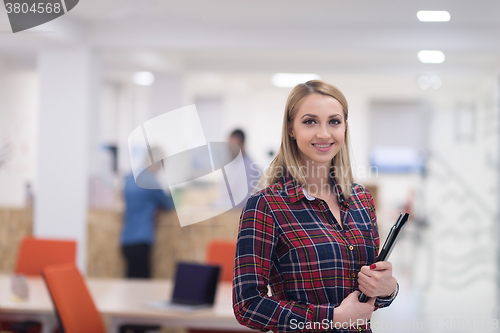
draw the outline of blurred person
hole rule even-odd
[[[232,131],[229,137],[228,142],[232,143],[237,145],[241,150],[246,172],[247,178],[246,184],[248,188],[248,194],[244,200],[234,207],[242,209],[244,205],[257,184],[258,181],[262,174],[261,170],[257,163],[253,161],[247,153],[245,149],[245,133],[240,129],[236,129]],[[232,157],[234,158],[238,155],[238,151],[231,151]]]
[[[30,182],[28,181],[26,182],[25,183],[25,207],[29,209],[33,209],[34,205],[34,196],[32,187]]]
[[[121,234],[121,244],[122,250],[126,263],[126,278],[151,278],[151,255],[155,232],[155,220],[157,219],[159,210],[170,210],[174,208],[172,197],[168,195],[161,189],[155,175],[161,168],[161,163],[156,163],[144,170],[140,175],[140,180],[139,184],[148,188],[139,187],[136,183],[133,173],[128,174],[125,178],[125,184],[123,193],[124,197],[125,207],[123,228]],[[144,160],[147,166],[150,160],[149,153],[146,152]],[[151,148],[152,151],[159,150],[159,148]]]
[[[392,272],[391,262],[377,260],[379,240],[374,201],[370,193],[361,185],[354,183],[350,163],[348,140],[348,105],[344,95],[334,86],[319,80],[313,80],[296,86],[290,93],[286,105],[282,128],[282,143],[278,153],[263,176],[264,188],[249,198],[241,214],[234,265],[233,288],[233,309],[239,324],[263,331],[283,332],[300,331],[371,332],[369,321],[374,310],[391,305],[400,287]],[[370,298],[365,304],[358,301],[361,291]]]

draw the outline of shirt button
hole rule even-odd
[[[354,271],[352,274],[353,279],[354,278],[356,277],[356,273]]]
[[[354,248],[351,244],[349,247],[350,250],[353,250]]]

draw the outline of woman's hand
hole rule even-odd
[[[358,284],[360,291],[369,297],[388,297],[394,292],[397,286],[397,280],[392,275],[392,263],[385,261],[380,261],[368,266],[363,266],[358,274]]]
[[[335,327],[341,327],[347,328],[351,326],[355,327],[365,325],[370,318],[375,308],[374,303],[376,298],[371,298],[365,303],[361,303],[358,299],[361,292],[356,290],[348,295],[341,303],[339,306],[334,309],[334,317],[333,319],[336,325]]]

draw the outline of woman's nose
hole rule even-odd
[[[326,138],[330,136],[330,133],[329,133],[326,125],[320,125],[318,131],[317,136],[320,138]]]

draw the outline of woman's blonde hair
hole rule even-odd
[[[353,177],[350,162],[347,117],[348,119],[348,106],[346,98],[340,90],[334,86],[320,80],[312,80],[302,84],[297,85],[291,92],[287,100],[283,121],[282,136],[282,142],[278,153],[258,183],[263,185],[256,187],[264,188],[280,180],[283,175],[288,172],[303,186],[307,185],[307,179],[302,170],[299,157],[297,144],[295,140],[292,140],[288,133],[288,122],[293,122],[303,98],[312,94],[320,94],[330,96],[339,101],[343,108],[344,116],[346,127],[344,143],[341,149],[332,160],[332,164],[330,170],[333,174],[337,184],[341,189],[346,200],[351,196],[351,188],[353,181]]]

